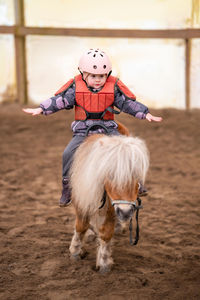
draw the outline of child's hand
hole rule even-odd
[[[36,115],[41,114],[43,112],[42,108],[38,107],[40,108],[36,108],[32,109],[33,108],[22,109],[23,111],[29,114]]]
[[[149,122],[153,121],[157,122],[161,122],[162,121],[162,117],[158,117],[154,116],[149,113],[147,113],[146,118]]]

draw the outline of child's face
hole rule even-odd
[[[87,83],[87,85],[93,88],[98,89],[102,87],[105,83],[107,78],[107,74],[88,74],[88,75],[85,79]]]

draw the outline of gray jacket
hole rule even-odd
[[[70,109],[74,108],[75,104],[75,83],[69,88],[67,89],[65,93],[61,95],[59,94],[44,101],[40,105],[43,111],[43,115],[48,115],[56,112],[63,109]],[[141,103],[135,100],[128,99],[119,89],[116,85],[114,93],[114,106],[118,108],[121,111],[129,114],[139,119],[145,119],[146,115],[149,111],[147,107]],[[108,130],[111,133],[116,130],[118,126],[116,122],[112,120],[87,120],[85,121],[76,121],[72,122],[71,127],[74,135],[79,135],[84,136],[87,130],[90,126],[95,124],[104,125]],[[103,128],[100,128],[92,133],[99,133],[104,132]]]

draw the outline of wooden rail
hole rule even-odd
[[[81,28],[62,28],[40,27],[13,26],[0,26],[0,34],[13,34],[18,36],[35,35],[42,35],[65,36],[70,36],[89,37],[93,37],[116,38],[140,38],[144,39],[144,38],[175,39],[185,39],[200,38],[200,29],[174,29],[152,30],[143,30],[121,29],[103,29]]]
[[[190,109],[190,72],[191,50],[191,39],[196,38],[200,38],[200,29],[180,29],[146,30],[118,29],[105,29],[83,28],[62,28],[40,27],[29,27],[24,25],[24,0],[15,0],[15,26],[0,26],[0,34],[10,34],[14,35],[15,39],[16,66],[17,88],[18,101],[24,104],[28,102],[27,91],[26,56],[25,43],[27,35],[62,36],[94,37],[111,38],[132,38],[143,39],[147,38],[149,39],[153,38],[164,39],[185,39],[185,93],[186,97],[185,102],[186,109]]]

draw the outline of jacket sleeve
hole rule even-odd
[[[141,103],[137,101],[136,102],[136,98],[134,99],[127,98],[125,94],[121,92],[121,91],[116,84],[115,89],[115,96],[114,105],[119,109],[124,112],[134,116],[135,117],[139,119],[144,119],[146,118],[146,114],[149,112],[148,107]]]
[[[44,101],[40,104],[41,109],[42,107],[43,113],[44,115],[48,115],[56,112],[63,109],[71,109],[74,107],[75,101],[75,85],[72,85],[71,87],[67,89],[64,93],[57,94],[57,95],[50,98]]]

